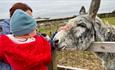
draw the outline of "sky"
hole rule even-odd
[[[69,16],[78,15],[78,13],[81,7],[82,6],[84,5],[87,11],[88,11],[90,4],[91,0],[0,0],[0,19],[10,18],[9,17],[9,10],[14,3],[18,2],[22,2],[28,4],[33,10],[33,16],[34,18],[39,17],[55,18],[57,18]],[[99,13],[113,12],[111,11],[115,10],[115,0],[102,0],[101,3],[100,8],[98,12]]]

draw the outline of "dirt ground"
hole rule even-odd
[[[101,59],[100,61],[95,54],[91,52],[83,51],[85,52],[75,51],[57,51],[57,64],[66,66],[73,67],[81,68],[91,70],[104,70],[101,63]]]

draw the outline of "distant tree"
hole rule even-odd
[[[114,10],[111,12],[115,14],[115,10]]]
[[[36,19],[41,19],[41,17],[37,17]]]

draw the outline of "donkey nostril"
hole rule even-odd
[[[58,40],[53,41],[56,43],[57,43],[60,41]]]

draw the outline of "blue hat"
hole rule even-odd
[[[35,29],[37,24],[36,23],[35,19],[33,18],[31,17],[33,16],[31,16],[25,12],[19,9],[17,9],[14,13],[11,18],[10,23],[11,27],[10,25],[11,28],[11,32],[15,35],[18,36],[30,33],[31,32]]]

